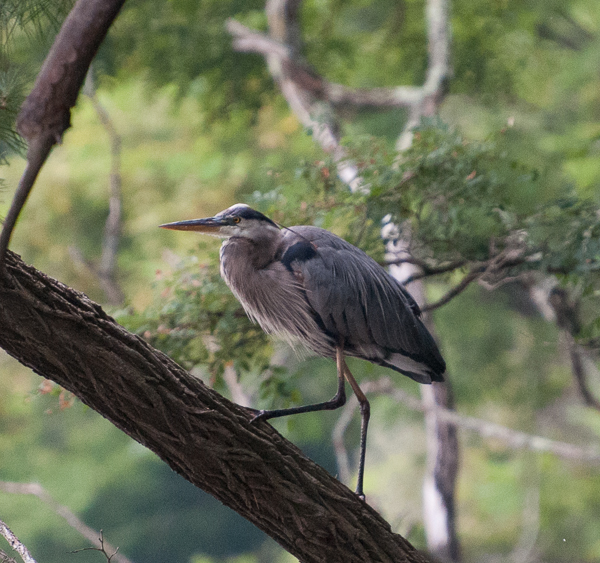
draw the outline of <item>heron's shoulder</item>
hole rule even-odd
[[[309,243],[316,249],[323,249],[327,248],[331,249],[348,250],[356,248],[343,239],[332,233],[324,229],[313,226],[295,226],[283,230],[283,237],[285,242],[288,247],[300,242]]]

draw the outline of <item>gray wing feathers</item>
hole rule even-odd
[[[365,258],[371,261],[366,255],[357,258],[353,252],[324,248],[319,251],[320,259],[316,258],[306,263],[306,270],[325,270],[312,277],[312,284],[305,278],[305,285],[309,302],[321,317],[327,328],[355,341],[367,344],[373,342],[386,348],[410,350],[417,344],[411,336],[412,330],[401,329],[414,323],[413,314],[407,314],[408,305],[397,283],[384,273],[376,263],[365,262]]]
[[[444,372],[444,364],[436,345],[431,336],[418,317],[419,307],[407,291],[372,259],[354,246],[324,230],[312,227],[294,227],[291,233],[286,235],[287,239],[309,241],[316,247],[317,255],[309,260],[296,262],[293,266],[302,275],[308,301],[330,333],[344,337],[361,356],[387,364],[384,359],[390,358],[391,367],[405,371],[414,371],[408,368],[404,368],[391,358],[397,352],[427,366],[422,367],[425,371]]]

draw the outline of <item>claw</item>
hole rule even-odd
[[[260,410],[249,408],[247,409],[254,414],[253,418],[250,419],[250,424],[252,424],[259,420],[265,420],[265,415],[267,414],[265,410]]]

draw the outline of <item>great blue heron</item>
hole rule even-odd
[[[369,403],[347,366],[343,356],[357,357],[395,370],[421,383],[444,380],[445,363],[434,340],[420,319],[420,308],[406,289],[365,253],[339,237],[323,229],[311,226],[280,227],[265,215],[243,204],[236,204],[213,217],[170,223],[160,226],[167,229],[196,231],[225,239],[220,250],[221,275],[251,319],[259,323],[267,333],[277,333],[292,342],[300,342],[319,355],[337,359],[338,391],[330,401],[285,409],[257,411],[253,420],[267,419],[305,412],[336,409],[345,404],[345,379],[350,384],[359,401],[361,413],[361,442],[356,493],[363,499],[363,482],[367,429],[370,413]]]

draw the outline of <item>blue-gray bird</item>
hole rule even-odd
[[[225,239],[220,250],[221,275],[252,320],[259,323],[266,332],[280,335],[292,343],[301,343],[319,355],[335,359],[337,363],[338,389],[334,397],[327,402],[284,409],[255,411],[254,421],[319,410],[334,410],[345,404],[345,379],[350,384],[359,401],[362,419],[360,453],[356,493],[364,500],[363,483],[367,428],[370,414],[369,403],[347,366],[343,356],[353,356],[393,369],[421,383],[444,380],[445,363],[432,336],[421,321],[419,306],[403,286],[393,278],[376,262],[362,251],[339,237],[323,229],[311,226],[280,227],[265,215],[243,204],[236,204],[212,217],[160,225],[167,229],[195,231]]]

